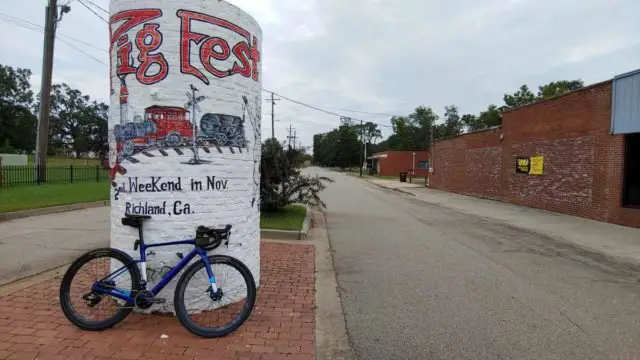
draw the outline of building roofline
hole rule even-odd
[[[638,74],[639,72],[640,74],[640,69],[636,69],[619,75],[617,75],[612,79],[615,80],[626,77]]]
[[[455,138],[478,133],[490,131],[502,128],[502,125],[498,125],[490,127],[481,129],[455,135],[436,139],[433,141],[435,142],[452,139]]]
[[[581,88],[558,95],[544,99],[538,100],[534,102],[517,107],[503,110],[502,112],[503,114],[511,112],[543,103],[545,102],[554,100],[563,97],[576,93],[589,90],[596,87],[612,82],[615,78],[602,81],[585,86]]]

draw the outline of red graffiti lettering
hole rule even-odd
[[[124,22],[113,30],[112,28],[111,37],[112,46],[119,37],[124,34],[136,26],[157,18],[162,17],[162,11],[159,9],[140,9],[136,10],[127,10],[114,15],[110,19],[110,28],[115,23],[125,20]]]
[[[258,70],[260,59],[260,54],[257,48],[257,39],[253,37],[253,47],[248,46],[252,36],[248,31],[226,20],[200,13],[184,10],[179,10],[176,15],[181,18],[181,31],[180,56],[181,72],[195,76],[205,83],[209,84],[207,76],[191,64],[192,42],[201,47],[197,51],[201,63],[205,70],[215,77],[221,78],[237,74],[258,80]],[[243,37],[247,41],[240,41],[232,46],[224,38],[204,35],[192,31],[191,25],[193,21],[199,21],[226,29]],[[220,65],[227,62],[233,53],[236,59],[229,70],[221,70]],[[217,66],[212,65],[212,60],[221,63]]]
[[[237,73],[245,77],[249,77],[251,74],[251,65],[248,60],[249,56],[249,48],[246,42],[240,42],[235,45],[232,50],[233,54],[238,58],[242,65],[241,67],[236,61],[233,66],[231,73]]]
[[[127,35],[123,35],[120,39],[119,37],[117,44],[120,47],[117,51],[117,62],[116,75],[124,75],[134,73],[137,71],[132,65],[130,60],[133,47]]]
[[[214,67],[211,63],[211,58],[222,61],[226,60],[229,58],[231,51],[228,43],[223,39],[218,37],[214,37],[206,40],[203,44],[200,51],[200,59],[205,69],[217,77],[223,78],[230,75],[229,71],[220,70]],[[217,48],[221,51],[216,51]]]
[[[253,40],[253,45],[250,50],[251,57],[252,61],[252,65],[253,71],[252,75],[253,80],[257,81],[259,77],[259,64],[261,60],[261,55],[258,48],[258,41],[256,37],[254,35]]]
[[[136,40],[136,45],[139,50],[138,60],[141,62],[136,71],[136,77],[140,83],[147,85],[156,83],[164,79],[168,73],[168,63],[162,53],[151,54],[152,51],[156,51],[162,44],[162,33],[158,30],[159,24],[147,24],[137,33]],[[157,65],[158,69],[155,74],[150,75],[149,71],[152,65]]]
[[[162,16],[162,11],[159,9],[139,9],[137,10],[129,10],[118,13],[112,16],[109,23],[110,37],[110,45],[112,48],[118,39],[118,42],[122,41],[122,37],[127,32],[136,26],[151,20],[158,18]],[[126,57],[127,61],[123,61],[124,59],[122,56],[127,50],[120,49],[118,53],[118,61],[124,64],[124,68],[118,70],[127,72],[127,71],[131,70],[126,67],[130,65],[128,56]],[[113,95],[113,79],[111,79],[111,92]],[[112,67],[112,59],[110,56],[110,70]],[[120,25],[113,25],[121,22],[123,22]],[[119,47],[125,43],[119,43]]]

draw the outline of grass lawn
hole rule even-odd
[[[109,199],[109,183],[105,181],[100,182],[80,182],[72,184],[57,184],[37,186],[12,187],[0,188],[0,213],[24,210],[29,209],[96,201],[105,200]]]
[[[273,213],[267,213],[263,212],[261,213],[260,228],[263,229],[292,230],[301,230],[304,219],[306,215],[306,207],[299,205],[290,205],[277,212]]]

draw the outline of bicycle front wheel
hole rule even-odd
[[[193,333],[202,337],[211,338],[224,336],[234,331],[246,321],[251,313],[255,304],[256,294],[256,287],[254,279],[249,269],[241,262],[233,257],[221,255],[208,256],[210,266],[216,280],[216,285],[219,291],[214,293],[203,261],[198,261],[190,266],[181,277],[176,287],[174,302],[176,314],[183,326]]]

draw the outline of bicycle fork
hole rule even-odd
[[[206,251],[202,249],[198,249],[198,253],[205,265],[205,269],[206,269],[210,285],[210,296],[212,300],[217,301],[221,299],[223,294],[222,295],[222,290],[218,288],[215,277],[211,268],[211,264],[209,262],[208,255]]]

